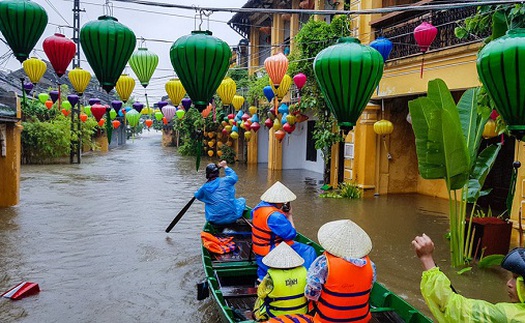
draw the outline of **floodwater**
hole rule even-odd
[[[21,199],[17,206],[0,210],[0,293],[22,281],[38,282],[42,291],[38,294],[16,301],[0,298],[0,322],[217,322],[218,313],[212,300],[196,301],[196,285],[204,276],[200,259],[199,233],[204,221],[203,204],[196,201],[169,234],[163,232],[178,212],[191,198],[194,192],[205,180],[203,170],[208,160],[202,160],[200,172],[196,172],[194,158],[179,156],[174,148],[160,146],[160,133],[151,132],[106,153],[94,153],[84,157],[81,165],[22,166]],[[315,239],[319,226],[330,220],[349,218],[361,225],[371,236],[374,248],[370,256],[377,266],[378,280],[424,313],[429,314],[419,292],[420,266],[410,244],[416,234],[426,233],[436,241],[436,261],[450,277],[456,289],[464,295],[494,302],[507,300],[504,284],[508,275],[501,269],[481,270],[476,268],[460,277],[450,265],[447,243],[443,237],[448,227],[448,201],[440,199],[417,195],[390,195],[357,200],[318,198],[322,175],[301,170],[290,170],[269,173],[265,165],[252,167],[237,163],[234,167],[240,177],[236,195],[245,197],[250,205],[255,205],[266,188],[277,179],[285,183],[299,198],[292,204],[296,226],[304,234]]]

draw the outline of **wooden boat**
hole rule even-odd
[[[231,225],[223,227],[216,227],[207,222],[204,227],[204,231],[219,237],[224,236],[233,236],[237,249],[233,252],[225,254],[212,254],[202,245],[202,259],[206,277],[205,281],[198,285],[198,299],[203,299],[209,296],[210,292],[218,306],[224,322],[254,322],[251,315],[257,296],[256,280],[257,265],[251,249],[251,224],[248,219],[250,211],[246,211],[243,220]],[[370,300],[372,316],[372,322],[401,322],[420,323],[433,322],[431,320],[401,298],[376,281],[371,293]],[[312,246],[319,255],[323,252],[321,246],[299,233],[295,240]]]

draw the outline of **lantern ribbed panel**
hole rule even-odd
[[[383,37],[378,37],[378,38],[370,43],[370,47],[371,47],[379,51],[383,58],[383,61],[386,62],[391,52],[393,47],[393,43],[388,39]]]
[[[135,87],[135,80],[130,76],[126,74],[122,74],[119,78],[116,84],[115,88],[120,98],[123,102],[127,102],[129,98]]]
[[[226,77],[221,83],[217,90],[217,94],[218,94],[221,100],[224,105],[230,105],[235,95],[237,90],[235,81],[229,77]]]
[[[194,31],[190,34],[179,38],[172,46],[170,50],[170,59],[176,73],[195,106],[200,112],[205,109],[225,76],[229,67],[231,55],[231,50],[227,43],[216,37],[214,37],[210,31]]]
[[[288,68],[289,63],[287,57],[282,53],[278,53],[265,59],[264,64],[265,68],[274,87],[279,87],[282,80]]]
[[[171,79],[166,83],[165,88],[166,91],[171,101],[174,106],[178,106],[186,94],[186,91],[183,86],[180,80],[178,79]]]
[[[159,58],[156,54],[146,48],[138,48],[131,56],[129,60],[129,64],[131,68],[136,75],[139,80],[144,88],[148,86],[150,80],[158,64]]]
[[[0,3],[0,30],[17,59],[22,62],[28,58],[30,53],[43,33],[48,22],[48,17],[45,9],[38,4],[27,0],[2,0]]]
[[[109,16],[100,16],[98,20],[89,22],[83,26],[80,32],[80,42],[87,59],[101,85],[108,93],[113,89],[132,53],[136,44],[136,38],[134,33],[129,28],[118,22],[116,18]]]
[[[162,109],[162,113],[166,118],[168,122],[174,117],[177,110],[174,106],[170,105],[167,105]]]
[[[135,127],[138,123],[140,119],[141,114],[137,111],[133,109],[128,112],[127,112],[125,117],[126,119],[126,120],[131,127]]]
[[[273,84],[270,83],[270,85],[275,94],[279,100],[282,100],[289,90],[293,80],[292,79],[289,75],[285,74],[281,81],[281,82],[278,88],[275,88]]]
[[[374,123],[373,128],[375,133],[379,135],[388,135],[392,133],[394,129],[393,123],[388,120],[383,119]]]
[[[315,76],[327,102],[329,108],[341,127],[346,129],[353,127],[368,103],[374,90],[377,86],[382,76],[384,63],[381,54],[376,50],[368,46],[361,45],[358,39],[350,37],[343,37],[335,44],[321,51],[316,57],[313,64]]]
[[[77,93],[82,94],[88,86],[91,79],[91,74],[87,71],[79,67],[76,67],[76,68],[72,70],[68,73],[68,77],[73,87]]]
[[[423,22],[415,28],[413,33],[416,41],[419,47],[421,52],[425,53],[429,48],[432,43],[436,37],[438,31],[436,27],[431,24],[427,22]]]
[[[511,131],[525,131],[525,92],[523,89],[525,85],[525,29],[516,29],[508,31],[506,35],[490,42],[479,52],[477,62],[477,68],[481,81],[496,104],[496,109],[503,119]]]
[[[75,55],[76,51],[76,44],[70,39],[66,38],[63,34],[55,33],[55,34],[46,38],[43,43],[43,49],[52,65],[58,77],[60,77],[65,74],[68,66],[72,60]]]
[[[26,60],[22,63],[23,67],[24,70],[27,75],[32,83],[34,84],[38,83],[44,74],[47,68],[47,67],[46,63],[39,59],[37,58],[33,57],[31,58]]]
[[[238,95],[234,95],[233,99],[232,100],[232,104],[235,110],[235,111],[239,111],[244,103],[245,102],[245,98],[242,96]]]

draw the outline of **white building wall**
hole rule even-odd
[[[264,163],[268,163],[268,153],[269,145],[268,143],[269,129],[266,128],[263,123],[261,123],[261,127],[258,131],[257,133],[258,137],[258,143],[257,141],[258,148],[258,152],[257,156],[259,164]]]

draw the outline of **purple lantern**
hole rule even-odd
[[[123,102],[118,100],[114,100],[111,102],[111,106],[116,110],[114,111],[120,111],[122,107],[123,103]]]
[[[54,103],[58,100],[59,92],[56,90],[51,90],[49,94],[52,101]]]
[[[191,99],[189,98],[183,98],[181,101],[182,105],[186,111],[189,109],[192,103]]]
[[[139,102],[134,102],[133,104],[133,108],[138,112],[140,113],[144,107],[144,104]]]
[[[91,106],[95,104],[100,104],[101,100],[100,102],[100,99],[96,98],[93,98],[89,99],[89,105]]]
[[[24,90],[25,91],[28,96],[32,90],[34,86],[33,83],[29,82],[29,83],[24,82],[23,86]]]
[[[162,108],[166,106],[167,104],[168,106],[168,102],[164,101],[159,101],[157,104],[158,108],[161,109],[162,112]]]
[[[79,96],[75,94],[71,94],[67,96],[67,99],[72,106],[74,107],[79,101]]]
[[[378,37],[377,39],[370,43],[370,47],[371,47],[377,50],[382,55],[384,63],[387,60],[392,50],[393,46],[392,42],[388,39],[383,37]]]

